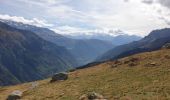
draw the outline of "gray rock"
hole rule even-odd
[[[86,95],[86,94],[83,95],[78,99],[83,100],[108,100],[106,99],[101,95],[97,93],[93,92],[92,92],[90,93]]]
[[[151,62],[150,65],[152,66],[156,66],[156,62]]]
[[[21,91],[17,90],[15,91],[13,91],[7,98],[7,100],[17,100],[21,99],[23,93]]]
[[[153,67],[157,66],[157,63],[155,62],[152,62],[148,63],[144,66],[149,67]]]
[[[39,83],[38,85],[38,82],[32,82],[31,85],[30,89],[34,89],[34,88],[38,87]]]
[[[170,55],[166,55],[164,56],[166,59],[170,59]]]
[[[68,78],[68,74],[64,72],[60,72],[62,73],[56,73],[56,74],[52,76],[52,78],[50,82],[55,82],[61,80],[67,80]]]
[[[137,66],[139,64],[137,63],[132,62],[128,64],[130,67]]]

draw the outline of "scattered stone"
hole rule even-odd
[[[88,99],[92,100],[95,99],[103,99],[105,98],[101,95],[97,93],[93,92],[88,94]]]
[[[170,69],[166,70],[169,72],[170,72]]]
[[[121,62],[122,61],[117,60],[116,61],[115,59],[114,64],[119,64],[120,66]]]
[[[131,58],[129,58],[129,59],[124,61],[124,64],[128,64],[129,62],[129,66],[136,66],[138,61],[141,59],[134,57]]]
[[[38,82],[32,82],[31,85],[30,89],[34,89],[34,88],[38,87]]]
[[[118,96],[113,97],[114,99],[112,100],[120,100],[120,97]]]
[[[158,83],[160,81],[158,80],[154,80],[153,83]]]
[[[111,68],[115,68],[119,65],[114,65],[116,64],[112,65],[111,64]]]
[[[7,100],[17,100],[21,99],[21,98],[23,94],[24,93],[18,90],[15,91],[13,91],[7,98]]]
[[[137,66],[139,64],[132,62],[128,64],[130,67]]]
[[[56,74],[52,76],[52,78],[50,82],[54,82],[62,80],[67,80],[68,78],[68,74],[64,72],[60,72],[62,73],[56,73]]]
[[[101,95],[97,93],[93,92],[91,94],[90,92],[87,96],[86,94],[83,95],[78,99],[83,100],[108,100],[106,99]]]
[[[170,49],[170,43],[168,43],[166,44],[161,48],[166,49]]]
[[[125,60],[124,63],[124,64],[128,64],[130,61],[129,60]]]
[[[139,61],[139,58],[133,58],[135,57],[129,59],[130,62],[135,62]]]
[[[145,65],[147,67],[153,67],[157,65],[156,62],[152,62]]]
[[[87,95],[85,94],[83,95],[78,99],[81,100],[88,100]]]
[[[164,56],[166,59],[170,59],[170,55],[166,55]]]
[[[116,60],[107,64],[110,64],[108,65],[112,67],[110,68],[115,68],[122,64],[122,62],[118,60]]]
[[[149,64],[152,66],[156,66],[156,64],[157,63],[153,62]]]
[[[64,96],[65,93],[62,93],[58,96],[60,97]]]

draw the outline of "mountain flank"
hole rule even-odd
[[[61,81],[50,83],[51,78],[36,82],[40,85],[33,89],[29,89],[32,83],[27,83],[19,85],[8,87],[0,87],[0,99],[4,100],[12,91],[17,90],[21,91],[26,90],[23,95],[22,99],[31,100],[58,100],[78,100],[82,95],[94,92],[101,94],[108,100],[157,100],[170,100],[170,77],[169,79],[170,73],[170,49],[164,49],[156,51],[143,53],[127,57],[113,61],[109,61],[92,67],[83,69],[77,70],[68,74],[68,79],[64,81]]]
[[[14,28],[4,23],[0,23],[0,85],[8,85],[31,81],[35,80],[42,79],[54,73],[62,71],[65,71],[71,68],[73,68],[77,66],[76,62],[77,62],[71,54],[65,48],[44,40],[31,31],[22,30]]]

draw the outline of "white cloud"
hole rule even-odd
[[[145,0],[141,2],[148,4],[152,4],[154,5],[149,5],[151,10],[153,11],[151,12],[150,10],[150,14],[154,14],[154,16],[158,18],[158,21],[157,22],[161,20],[161,22],[162,20],[165,24],[170,25],[170,9],[169,11],[170,5],[170,0]]]
[[[14,16],[4,15],[0,15],[0,19],[4,20],[8,20],[12,21],[19,22],[26,24],[33,25],[41,27],[49,27],[53,25],[51,24],[46,23],[46,21],[44,20],[40,20],[36,18],[30,19],[32,20],[26,19],[23,17]]]
[[[9,1],[8,2],[7,4],[11,4],[10,6],[6,4],[6,8],[12,8],[12,6],[15,10],[17,7],[18,11],[16,12],[10,11],[7,9],[5,10],[10,12],[10,15],[18,15],[29,18],[33,20],[32,24],[33,23],[37,23],[44,24],[41,26],[48,26],[46,21],[38,20],[33,19],[34,18],[38,18],[47,20],[50,24],[51,23],[55,25],[51,28],[53,29],[57,29],[58,31],[62,31],[61,33],[69,32],[78,31],[101,29],[119,29],[127,31],[130,33],[133,33],[139,35],[148,35],[146,34],[153,30],[166,27],[169,27],[168,21],[169,22],[170,13],[169,9],[165,6],[165,1],[167,0],[162,0],[162,3],[164,3],[164,5],[158,2],[160,0],[104,0],[11,0],[5,0],[5,2]],[[3,7],[0,11],[1,12],[5,7]],[[29,21],[23,21],[29,23],[31,22]],[[14,1],[19,1],[17,2]],[[144,3],[141,2],[143,1]]]
[[[65,34],[75,33],[82,32],[86,32],[88,30],[76,27],[72,27],[67,25],[65,26],[60,26],[56,28],[52,29],[53,30],[58,33]]]
[[[170,9],[170,0],[158,0],[159,3],[164,6]]]
[[[95,35],[99,35],[97,34],[103,35],[101,34],[105,35],[104,34],[106,35],[115,36],[123,34],[136,35],[136,34],[127,32],[123,30],[118,29],[114,28],[116,29],[111,28],[113,29],[105,28],[99,29],[95,29],[89,30],[91,29],[85,29],[76,27],[72,27],[67,25],[68,26],[63,26],[57,27],[53,29],[51,29],[57,33],[59,33],[65,35],[77,36],[82,35],[90,35],[88,36]],[[143,36],[139,34],[138,34],[139,36]]]
[[[17,0],[15,1],[24,2],[28,4],[36,5],[41,6],[46,6],[44,5],[48,6],[60,3],[63,1],[61,0]]]
[[[155,1],[151,0],[142,0],[142,2],[147,4],[151,4]]]

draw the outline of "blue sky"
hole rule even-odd
[[[130,34],[140,35],[144,36],[152,30],[157,29],[168,27],[170,26],[170,0],[0,0],[0,19],[8,19],[29,24],[45,27],[52,29],[57,32],[63,34],[77,34],[81,32],[91,32],[95,31],[96,32],[100,31],[101,32],[111,34],[107,31],[114,30],[112,31],[120,30],[124,31]],[[114,34],[114,32],[111,33]]]

